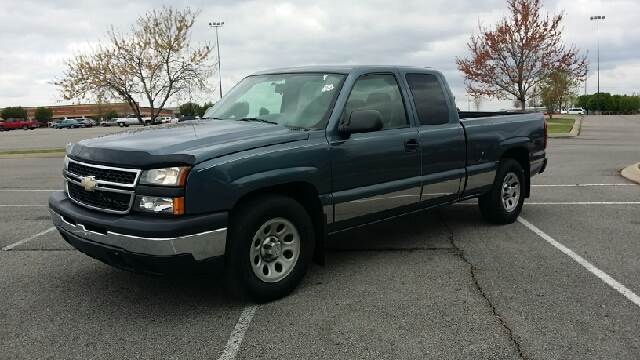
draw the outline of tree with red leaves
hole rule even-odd
[[[464,73],[467,90],[471,96],[490,96],[502,99],[515,98],[524,110],[528,94],[533,91],[554,72],[562,72],[570,75],[581,82],[586,75],[586,57],[580,55],[574,46],[568,47],[563,44],[561,22],[564,14],[550,16],[542,14],[540,0],[507,0],[509,15],[500,20],[493,30],[479,26],[480,35],[472,35],[468,47],[471,52],[471,57],[467,59],[456,58],[458,69]]]

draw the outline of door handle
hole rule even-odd
[[[417,150],[419,145],[416,139],[410,139],[405,142],[405,151],[410,152],[415,151]]]

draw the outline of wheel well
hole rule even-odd
[[[301,204],[307,211],[312,221],[314,227],[316,238],[316,248],[314,252],[314,259],[318,262],[324,264],[324,251],[325,227],[326,221],[318,192],[312,184],[304,182],[291,182],[263,188],[252,191],[242,196],[237,202],[231,212],[242,203],[260,195],[269,194],[278,194],[292,198]]]
[[[527,198],[530,196],[530,170],[529,153],[527,149],[523,147],[516,147],[508,150],[503,154],[501,159],[507,158],[511,158],[517,161],[523,169],[525,174],[525,179],[526,184],[524,193]]]

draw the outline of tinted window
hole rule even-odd
[[[443,90],[436,76],[429,74],[408,74],[406,77],[411,92],[413,96],[419,121],[423,125],[435,125],[444,124],[449,122],[449,110]]]
[[[385,129],[407,127],[408,123],[402,98],[397,82],[394,76],[390,74],[375,74],[361,77],[357,80],[353,87],[346,105],[345,116],[349,116],[354,110],[376,110],[380,112]]]

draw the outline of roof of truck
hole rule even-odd
[[[434,70],[427,67],[404,66],[388,65],[313,65],[311,66],[307,66],[293,67],[270,69],[257,72],[252,75],[267,74],[308,72],[331,73],[336,73],[347,74],[353,72],[364,72],[387,71],[393,70],[414,71]]]

